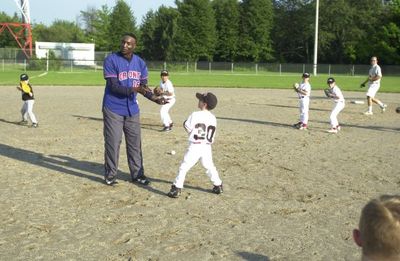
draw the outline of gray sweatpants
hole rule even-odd
[[[105,151],[105,177],[112,177],[117,176],[120,146],[123,132],[125,137],[127,158],[131,176],[133,180],[144,175],[144,173],[141,146],[141,136],[140,117],[139,113],[131,117],[127,116],[121,116],[112,112],[103,106],[103,120],[104,126],[103,130]]]

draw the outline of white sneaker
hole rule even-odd
[[[373,112],[371,111],[368,111],[364,112],[364,115],[373,115]]]
[[[339,131],[341,130],[341,126],[338,125],[336,128],[338,132]]]
[[[384,103],[381,107],[382,112],[385,112],[387,107],[386,103],[385,105]]]
[[[333,128],[327,131],[329,133],[335,133],[333,134],[338,133],[338,130],[336,128]]]

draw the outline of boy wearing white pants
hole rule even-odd
[[[200,160],[203,166],[206,170],[206,174],[210,179],[214,186],[212,190],[213,193],[218,194],[223,192],[222,182],[217,171],[212,158],[212,150],[211,145],[214,141],[216,130],[216,117],[209,111],[214,109],[217,104],[217,99],[215,95],[209,92],[201,94],[196,92],[196,96],[199,100],[198,107],[201,110],[192,113],[184,123],[184,128],[189,134],[189,147],[180,166],[179,171],[168,194],[169,197],[176,198],[181,194],[187,172]]]
[[[160,87],[162,91],[162,96],[169,102],[161,106],[160,112],[161,120],[163,124],[164,127],[162,131],[171,131],[173,126],[173,123],[169,113],[169,111],[173,106],[175,103],[175,97],[174,88],[172,83],[169,79],[169,74],[167,70],[163,70],[162,72],[161,70],[161,78]]]
[[[337,133],[341,128],[338,121],[337,117],[340,112],[344,109],[345,105],[345,100],[343,95],[339,87],[337,86],[334,78],[331,77],[327,79],[327,83],[331,91],[327,94],[329,98],[332,98],[335,104],[333,108],[330,117],[330,119],[331,129],[327,131],[330,133]]]
[[[378,64],[378,59],[376,56],[372,56],[370,61],[371,67],[369,70],[369,74],[367,79],[359,86],[364,87],[365,87],[366,83],[368,83],[368,90],[366,94],[367,98],[368,110],[363,114],[368,115],[373,115],[372,109],[372,105],[373,103],[378,104],[382,111],[383,112],[385,112],[387,105],[375,97],[380,87],[380,83],[382,76],[381,68]]]
[[[300,84],[296,83],[293,87],[298,96],[299,100],[299,105],[300,113],[299,122],[293,125],[296,128],[300,130],[307,130],[308,126],[309,114],[309,108],[310,100],[311,86],[309,81],[310,79],[310,74],[308,73],[303,73],[302,77],[302,81]]]
[[[35,102],[34,97],[33,89],[29,82],[29,76],[25,73],[20,75],[20,84],[17,88],[22,94],[22,100],[24,101],[23,105],[21,109],[22,120],[19,124],[24,125],[28,124],[28,115],[30,119],[32,123],[31,127],[32,126],[34,128],[38,127],[38,123],[34,113],[33,112],[33,106]]]

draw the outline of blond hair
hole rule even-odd
[[[367,256],[376,256],[389,257],[400,256],[400,195],[383,195],[378,198],[372,200],[365,205],[362,211],[359,224],[360,234],[361,232],[362,248],[363,254]]]

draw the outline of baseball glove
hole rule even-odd
[[[294,83],[293,86],[294,91],[298,92],[299,84],[298,83]]]
[[[161,96],[163,93],[163,91],[161,87],[159,86],[158,86],[153,89],[153,93],[157,96]]]
[[[365,83],[361,83],[363,84],[360,84],[360,88],[362,88],[366,86]]]
[[[324,89],[324,95],[325,93],[326,97],[331,98],[332,97],[332,93],[330,89]]]

